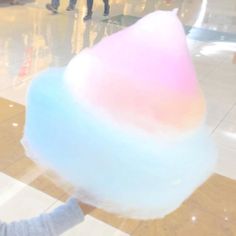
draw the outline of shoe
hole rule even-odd
[[[47,9],[55,14],[59,13],[57,12],[57,8],[53,7],[52,4],[46,4],[46,7]]]
[[[91,20],[92,18],[92,11],[91,13],[87,13],[87,15],[82,19],[85,21]]]
[[[69,5],[66,9],[67,11],[71,11],[75,10],[75,6],[73,6]]]
[[[110,10],[110,5],[106,5],[104,9],[104,14],[102,15],[106,16],[109,16]]]

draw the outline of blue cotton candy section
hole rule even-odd
[[[32,157],[54,169],[77,187],[86,191],[90,197],[79,192],[79,196],[82,201],[116,214],[132,218],[147,219],[163,217],[178,208],[193,192],[199,186],[213,173],[216,160],[216,155],[214,147],[207,133],[206,129],[202,126],[191,132],[178,138],[174,137],[165,138],[152,136],[126,127],[122,128],[117,124],[97,117],[76,101],[71,95],[64,82],[64,68],[60,69],[51,69],[41,74],[37,79],[33,80],[29,91],[25,130],[23,141],[28,152]]]

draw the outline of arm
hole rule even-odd
[[[52,212],[48,214],[43,214],[38,217],[33,218],[28,220],[24,220],[17,222],[13,222],[8,224],[6,223],[0,222],[0,236],[57,236],[68,230],[84,220],[84,216],[77,199],[72,198],[61,206],[57,208]],[[86,213],[92,209],[88,206],[82,206]]]

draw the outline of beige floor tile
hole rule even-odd
[[[20,105],[15,103],[12,101],[7,100],[2,98],[0,98],[0,122],[7,120],[12,117],[20,113],[24,112],[25,109],[24,106],[20,106]]]
[[[228,122],[224,120],[215,131],[213,135],[214,141],[215,139],[216,144],[222,145],[226,147],[231,149],[235,149],[236,151],[236,121],[234,122],[228,121]]]
[[[236,219],[236,208],[234,202],[236,191],[235,182],[221,176],[215,175],[208,181],[189,198],[179,209],[162,220],[144,222],[130,235],[139,236],[143,235],[154,236],[158,235],[169,236],[174,236],[172,235],[181,236],[185,235],[204,236],[218,235],[221,236],[232,236],[236,234],[236,229],[235,225]]]
[[[227,123],[227,121],[236,122],[236,105],[234,105],[234,106],[227,116],[225,120]]]
[[[130,235],[109,225],[95,218],[90,216],[86,216],[86,218],[84,222],[82,224],[75,227],[64,234],[62,235],[65,236],[83,235],[90,236],[95,236],[93,235],[100,236],[126,236]]]
[[[140,225],[140,221],[136,220],[122,218],[109,213],[103,211],[99,209],[95,209],[90,215],[91,215],[96,218],[101,220],[106,223],[112,225],[112,226],[120,229],[121,230],[130,234],[131,233]]]
[[[36,164],[26,157],[23,157],[18,160],[12,165],[11,165],[7,168],[3,170],[5,174],[14,178],[18,180],[27,184],[29,184],[31,183],[41,175],[42,175],[44,171],[41,167],[37,166],[36,165]]]
[[[2,173],[0,173],[0,185],[3,186],[4,184],[4,188],[1,187],[0,193],[0,216],[1,220],[9,222],[10,221],[33,217],[41,213],[54,203],[56,200],[48,195],[33,188],[17,180]]]
[[[44,175],[40,175],[39,177],[34,180],[34,181],[30,183],[30,186],[41,191],[46,193],[51,196],[57,199],[60,199],[66,194],[65,191],[62,190],[62,187],[58,186],[50,179],[46,176]]]
[[[23,130],[25,117],[25,113],[23,112],[22,112],[0,123],[0,140],[6,140],[10,142],[20,142],[21,139],[23,135]]]
[[[9,87],[5,89],[0,90],[0,97],[5,97],[3,98],[8,99],[22,105],[24,105],[26,104],[27,96],[27,92],[30,84],[30,80],[28,80],[24,82],[24,83]]]
[[[21,144],[16,142],[0,142],[0,171],[2,171],[8,167],[13,164],[18,160],[23,157],[24,157],[24,150]]]
[[[236,180],[236,149],[231,149],[226,147],[222,145],[218,145],[219,158],[216,172],[222,175],[232,179]]]
[[[215,130],[225,118],[230,110],[232,109],[232,105],[223,103],[221,103],[211,98],[207,98],[206,105],[207,103],[207,111],[206,118],[206,122],[211,132],[215,131]]]

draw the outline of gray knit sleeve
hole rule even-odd
[[[84,216],[80,208],[76,199],[71,198],[67,203],[57,208],[52,212],[48,214],[43,214],[38,217],[32,218],[32,219],[9,223],[0,222],[0,236],[56,236],[60,235],[77,224],[84,220]]]

